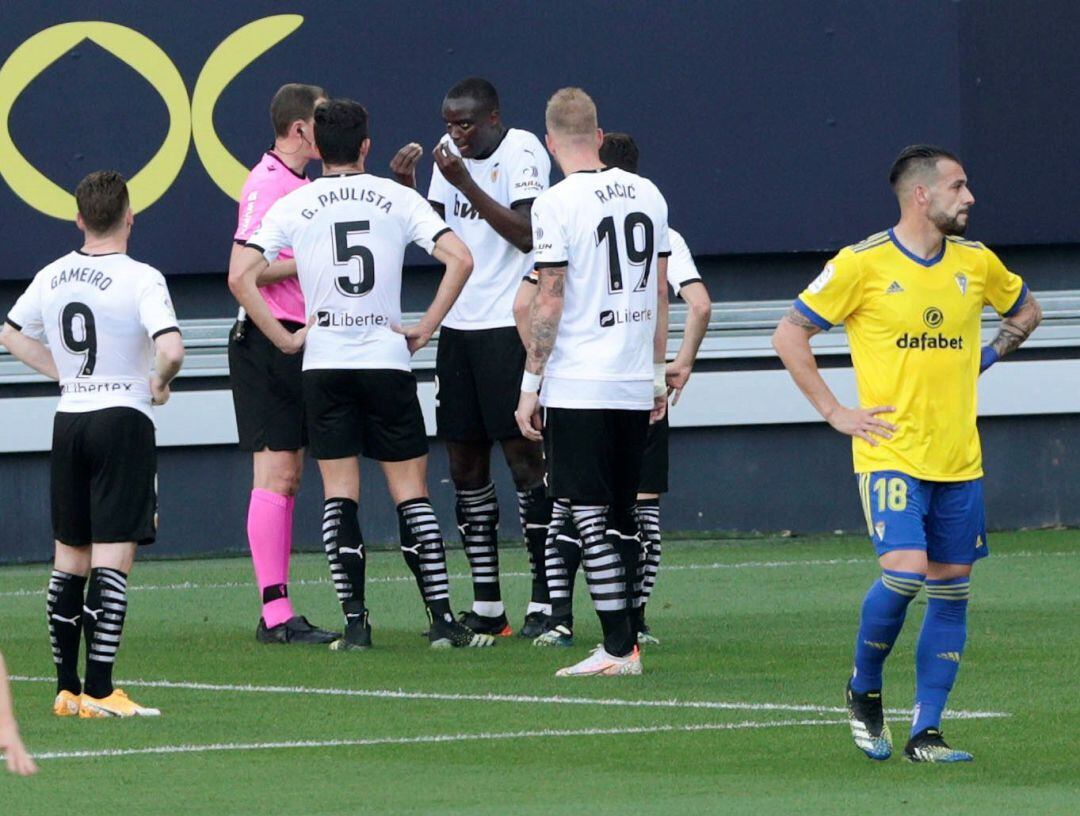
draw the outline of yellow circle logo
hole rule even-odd
[[[187,91],[180,73],[165,52],[152,41],[133,29],[113,23],[82,21],[62,24],[43,30],[20,45],[0,69],[0,173],[18,196],[41,212],[59,219],[73,220],[76,212],[74,197],[31,165],[14,144],[9,130],[9,116],[16,100],[29,83],[82,40],[89,39],[138,72],[161,96],[169,113],[169,127],[161,146],[152,159],[128,181],[132,207],[136,211],[147,208],[164,194],[179,174],[187,153],[191,129]]]
[[[192,130],[196,150],[209,175],[222,191],[237,201],[250,170],[230,153],[218,137],[213,122],[213,113],[217,100],[228,85],[244,68],[294,31],[302,24],[304,18],[299,15],[277,15],[253,21],[232,33],[209,56],[195,84],[191,104]]]
[[[10,114],[18,98],[36,77],[82,41],[89,39],[132,68],[150,84],[163,99],[169,114],[169,125],[162,144],[148,163],[127,181],[133,210],[140,211],[152,205],[169,189],[181,171],[193,138],[198,155],[211,178],[230,198],[238,199],[248,171],[221,143],[213,124],[214,105],[228,84],[255,59],[297,29],[305,18],[292,13],[258,19],[233,32],[213,51],[199,75],[190,102],[184,81],[174,63],[159,46],[136,30],[114,23],[91,21],[68,22],[47,28],[22,43],[0,67],[0,175],[23,201],[43,213],[62,220],[74,221],[77,207],[73,196],[31,165],[12,140],[9,125]]]
[[[936,307],[928,307],[923,314],[924,323],[931,329],[938,329],[942,324],[944,319],[941,310]]]

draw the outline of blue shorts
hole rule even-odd
[[[937,482],[921,480],[897,471],[879,471],[870,473],[857,474],[858,486],[869,533],[879,556],[894,550],[915,549],[925,551],[929,561],[950,564],[969,564],[989,554],[987,539],[982,479],[958,482]]]

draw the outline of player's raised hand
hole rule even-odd
[[[163,382],[162,378],[158,374],[154,373],[150,379],[150,387],[152,399],[152,404],[156,406],[161,406],[167,403],[171,395],[171,390],[169,385]]]
[[[406,339],[410,355],[414,354],[429,343],[434,331],[420,323],[409,326],[401,326],[393,327],[394,331],[404,336]]]
[[[878,417],[879,414],[896,412],[894,406],[879,406],[871,408],[847,408],[843,406],[838,406],[826,419],[833,428],[845,434],[863,439],[873,446],[879,445],[878,438],[887,440],[892,438],[892,434],[897,430],[896,426]]]
[[[405,186],[416,189],[416,168],[424,150],[422,146],[415,142],[411,142],[400,149],[390,161],[390,168],[397,182]]]
[[[523,436],[532,441],[542,441],[542,421],[540,413],[539,396],[538,392],[528,391],[521,391],[519,401],[515,415],[515,419]]]
[[[471,181],[471,177],[461,158],[450,151],[448,143],[442,142],[434,149],[432,155],[441,173],[448,182],[458,188]]]
[[[671,399],[671,403],[673,406],[677,404],[681,395],[682,391],[689,379],[692,369],[692,365],[684,365],[676,361],[667,364],[665,372],[665,377],[667,388],[667,394]]]

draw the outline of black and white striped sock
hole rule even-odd
[[[87,649],[84,691],[91,697],[99,699],[107,697],[113,693],[112,672],[120,642],[127,609],[127,574],[111,568],[96,567],[91,570],[85,602],[83,608],[83,630]]]
[[[660,518],[660,504],[658,499],[645,499],[637,502],[635,506],[635,517],[644,548],[644,559],[635,586],[635,605],[643,609],[650,598],[656,583],[662,552]]]
[[[497,543],[499,511],[494,483],[489,483],[481,488],[468,490],[456,490],[456,512],[458,527],[470,566],[474,595],[473,610],[479,614],[491,617],[496,617],[505,613],[499,585],[499,564]]]
[[[547,585],[551,602],[551,610],[549,621],[551,626],[561,625],[573,629],[573,598],[575,578],[581,559],[581,546],[576,531],[569,502],[556,499],[552,504],[552,510],[545,549],[544,562]]]
[[[347,498],[331,498],[325,500],[323,516],[323,543],[336,593],[347,620],[362,615],[365,609],[366,555],[357,515],[358,507],[357,503]]]
[[[520,519],[526,546],[529,557],[532,580],[531,593],[527,614],[535,612],[551,614],[551,604],[547,582],[545,559],[548,532],[552,514],[552,501],[547,497],[545,488],[541,485],[530,490],[518,490],[517,494]]]
[[[53,569],[51,574],[47,594],[47,619],[54,661],[57,673],[57,693],[65,690],[75,694],[81,694],[81,683],[78,670],[79,651],[82,632],[82,612],[87,578]]]
[[[414,575],[423,600],[434,618],[450,621],[452,617],[449,601],[449,582],[443,541],[438,522],[428,497],[405,500],[397,506],[401,550],[407,564]]]
[[[608,530],[608,507],[604,505],[583,505],[573,504],[572,508],[573,518],[581,539],[582,563],[592,599],[603,629],[605,651],[614,656],[627,656],[633,649],[628,603],[626,572],[620,553]]]

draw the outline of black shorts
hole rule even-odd
[[[418,397],[415,376],[410,372],[388,369],[329,369],[303,371],[303,391],[309,426],[310,452],[317,459],[337,459],[360,455],[380,461],[403,461],[424,455],[429,451],[424,421]]]
[[[649,426],[647,436],[639,488],[638,493],[657,494],[666,493],[668,489],[669,457],[668,453],[669,435],[669,427],[668,418],[666,414],[662,420]]]
[[[58,412],[54,419],[51,465],[51,511],[54,538],[69,546],[82,547],[95,543],[134,542],[147,545],[155,540],[157,507],[155,432],[153,422],[139,410],[127,407],[115,407],[80,413]]]
[[[567,499],[575,502],[628,507],[634,503],[640,484],[642,462],[649,422],[649,411],[549,408],[544,411],[544,446],[547,465],[547,491],[550,498]]]
[[[436,418],[439,437],[451,441],[491,441],[519,437],[520,433],[514,415],[518,403],[525,358],[525,350],[515,327],[502,327],[493,329],[471,330],[441,329],[437,347],[436,376]]]
[[[228,355],[232,391],[240,449],[254,452],[268,449],[276,451],[295,451],[307,446],[307,433],[304,418],[302,375],[302,354],[289,355],[280,351],[249,319],[235,325],[230,333]],[[303,325],[283,320],[283,325],[290,331],[296,332]]]

